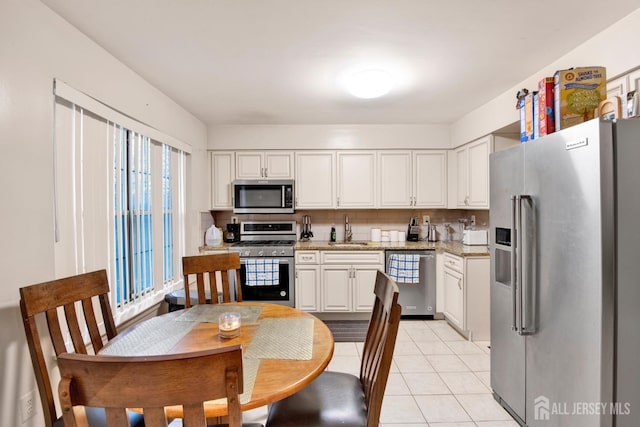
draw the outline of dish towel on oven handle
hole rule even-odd
[[[272,286],[279,285],[279,262],[277,259],[259,258],[254,259],[245,259],[245,266],[246,275],[245,286]]]
[[[419,283],[419,265],[420,255],[416,254],[391,254],[390,257],[389,269],[388,274],[394,280],[399,283]]]

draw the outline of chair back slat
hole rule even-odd
[[[50,337],[54,348],[55,354],[59,354],[67,351],[64,337],[62,331],[61,324],[58,315],[58,310],[55,308],[45,311],[45,313]]]
[[[142,408],[146,426],[167,426],[167,420],[162,418],[166,406],[182,405],[184,413],[183,426],[188,427],[202,427],[207,426],[203,402],[227,397],[230,427],[240,427],[242,418],[238,394],[242,392],[242,350],[240,345],[197,352],[156,356],[131,357],[73,354],[66,353],[59,356],[58,362],[62,379],[59,390],[65,423],[72,425],[75,421],[74,406],[106,407],[108,416],[111,408],[121,408],[126,421],[125,407]],[[127,425],[121,420],[112,423],[108,417],[107,427]]]
[[[107,426],[124,426],[129,427],[130,425],[128,417],[125,408],[105,408],[105,415]],[[65,417],[65,426],[67,422]]]
[[[87,350],[84,341],[78,320],[78,315],[75,308],[75,303],[68,303],[70,304],[65,304],[64,309],[65,316],[68,328],[73,345],[74,351],[78,353],[87,354]]]
[[[104,325],[108,341],[117,335],[108,296],[109,286],[106,271],[101,270],[24,287],[20,289],[20,304],[23,323],[43,409],[46,427],[51,427],[58,417],[55,406],[53,386],[49,374],[49,358],[45,356],[42,340],[46,340],[46,333],[39,331],[37,319],[42,316],[46,318],[48,335],[56,355],[68,352],[65,339],[71,338],[74,347],[73,352],[88,353],[83,336],[84,331],[88,332],[94,352],[102,348],[102,339],[98,329],[99,320],[93,311],[93,300],[99,303],[102,316],[101,320]],[[83,312],[80,317],[76,306],[82,301]]]
[[[198,304],[206,304],[205,277],[208,279],[210,296],[210,303],[214,304],[218,303],[218,281],[216,277],[216,272],[220,272],[223,298],[223,303],[231,302],[231,286],[228,276],[230,271],[235,271],[235,289],[236,301],[242,301],[242,296],[240,284],[240,259],[238,253],[232,252],[233,253],[193,256],[187,256],[183,257],[183,269],[185,292],[185,308],[191,307],[191,300],[189,296],[189,276],[195,275],[196,279],[198,298]]]
[[[91,339],[91,343],[93,348],[96,353],[103,347],[103,343],[95,313],[94,311],[93,302],[91,298],[86,298],[82,300],[82,309],[88,331]],[[83,343],[84,346],[84,340]]]
[[[378,425],[385,390],[391,365],[401,314],[401,307],[397,301],[399,293],[396,283],[384,273],[379,271],[376,277],[374,306],[364,346],[360,373],[360,377],[367,405],[367,427],[373,427]]]
[[[184,405],[183,408],[184,415],[183,420],[183,427],[201,427],[203,424],[203,420],[206,420],[205,414],[202,405]]]
[[[164,408],[152,407],[145,407],[143,409],[145,424],[151,426],[163,426],[167,424],[167,418],[165,413]]]

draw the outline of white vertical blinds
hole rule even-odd
[[[186,155],[182,150],[154,140],[147,135],[132,130],[121,124],[99,116],[78,105],[56,97],[55,110],[55,164],[56,220],[59,237],[55,244],[56,276],[62,277],[104,268],[109,272],[112,304],[117,323],[127,319],[161,300],[167,290],[182,286],[180,261],[184,251],[184,191]]]

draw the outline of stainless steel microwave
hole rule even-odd
[[[294,180],[237,180],[233,182],[233,199],[234,203],[233,212],[243,214],[264,214],[287,213],[294,213]]]

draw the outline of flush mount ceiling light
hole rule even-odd
[[[377,69],[370,69],[356,72],[346,78],[346,88],[350,93],[359,98],[368,99],[380,97],[388,93],[393,86],[395,78],[385,71]]]

